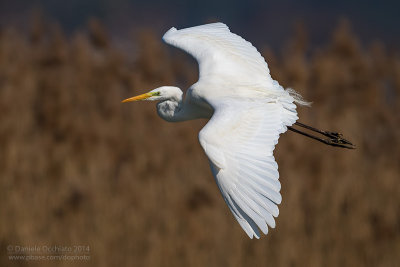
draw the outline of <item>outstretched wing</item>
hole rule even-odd
[[[179,30],[172,28],[162,37],[165,42],[181,49],[192,55],[199,62],[199,82],[202,86],[194,87],[214,110],[214,114],[208,123],[199,133],[199,140],[209,159],[213,174],[224,199],[241,226],[250,237],[260,238],[259,228],[265,235],[270,227],[275,227],[274,217],[278,217],[279,211],[277,206],[281,201],[278,167],[272,154],[280,134],[286,131],[288,126],[293,124],[298,119],[292,95],[271,78],[267,64],[261,55],[252,44],[230,31],[224,23],[213,23]],[[206,95],[210,91],[214,95]],[[205,88],[211,90],[202,92]]]
[[[278,217],[279,211],[277,206],[281,201],[278,167],[273,155],[274,148],[278,141],[279,135],[287,130],[287,126],[291,125],[298,119],[295,105],[291,96],[283,99],[274,99],[273,101],[248,99],[249,100],[229,100],[211,103],[215,111],[213,116],[199,134],[199,140],[210,161],[211,168],[217,184],[226,203],[241,226],[250,238],[260,238],[259,228],[266,235],[269,227],[275,228],[275,223],[274,217]]]
[[[163,40],[167,43],[183,50],[192,55],[198,61],[200,73],[199,80],[203,79],[223,82],[228,80],[230,83],[234,83],[238,86],[254,85],[272,90],[282,90],[282,88],[275,82],[271,78],[267,64],[262,56],[252,44],[241,37],[231,32],[225,24],[221,23],[213,23],[179,30],[172,28],[164,34]]]

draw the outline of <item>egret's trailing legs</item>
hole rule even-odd
[[[355,149],[355,145],[354,145],[350,142],[348,140],[344,139],[341,133],[327,131],[323,131],[307,125],[303,124],[299,122],[297,122],[293,124],[295,125],[316,132],[327,137],[328,137],[328,139],[324,139],[319,137],[299,130],[292,127],[293,126],[288,126],[288,129],[292,131],[308,137],[328,145],[345,148],[350,149]]]

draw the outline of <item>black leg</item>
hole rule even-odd
[[[343,138],[342,134],[334,132],[324,131],[317,129],[299,122],[296,122],[295,125],[299,126],[318,133],[327,137],[328,137],[328,139],[324,139],[319,137],[299,130],[289,126],[288,129],[292,131],[313,139],[328,145],[345,148],[349,149],[353,149],[356,147],[352,143],[347,140]]]

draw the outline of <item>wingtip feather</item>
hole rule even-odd
[[[177,32],[178,30],[174,27],[170,28],[163,36],[162,39],[166,42],[168,43],[168,41],[173,33]]]

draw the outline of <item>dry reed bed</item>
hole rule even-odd
[[[58,27],[35,21],[29,35],[7,27],[0,31],[0,265],[7,266],[12,263],[6,258],[6,246],[10,244],[31,245],[91,245],[91,260],[81,265],[104,266],[387,266],[394,266],[400,262],[400,145],[400,61],[398,51],[389,51],[379,41],[369,46],[362,46],[346,24],[340,25],[334,33],[331,42],[324,47],[309,51],[304,33],[300,30],[278,55],[266,47],[262,51],[270,65],[272,76],[286,86],[293,87],[314,103],[312,109],[304,108],[300,110],[301,121],[321,128],[341,131],[359,147],[354,151],[334,149],[290,133],[283,134],[276,149],[276,157],[280,168],[283,200],[276,228],[260,241],[249,240],[234,219],[220,196],[196,136],[205,121],[170,124],[158,119],[153,103],[120,104],[121,99],[166,84],[191,85],[197,78],[195,63],[183,54],[162,44],[159,37],[148,31],[134,38],[133,51],[125,52],[116,48],[98,22],[91,21],[87,30],[66,38]],[[14,264],[42,266],[43,262],[15,262]],[[52,266],[70,266],[70,262],[48,262]]]

